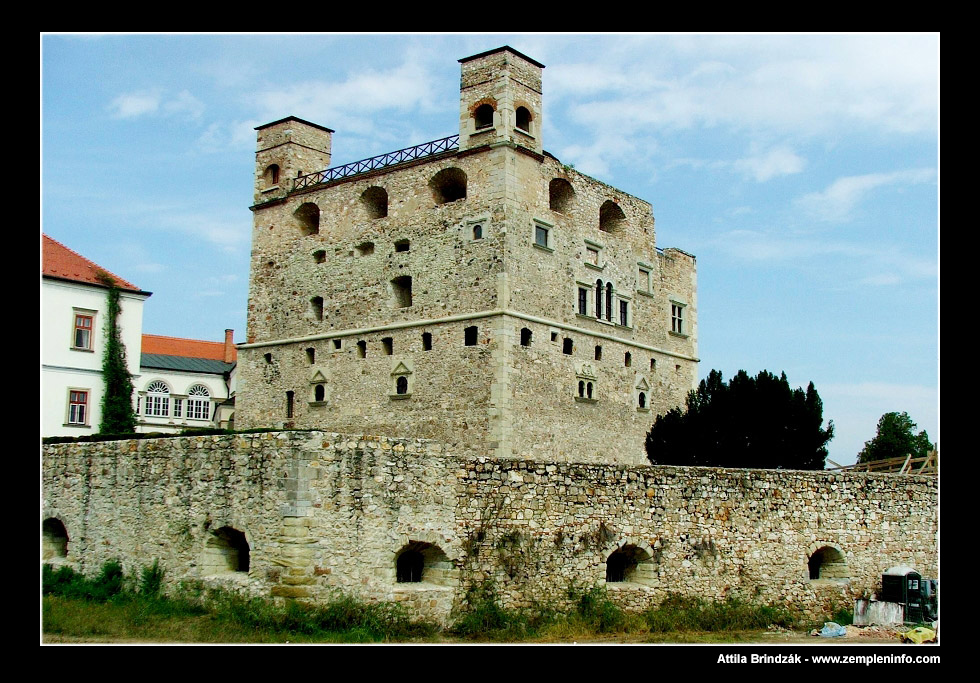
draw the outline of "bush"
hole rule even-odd
[[[700,598],[671,594],[659,605],[647,610],[642,614],[651,631],[658,632],[683,631],[729,631],[759,629],[765,629],[772,625],[792,627],[796,621],[787,613],[774,607],[746,604],[732,597],[722,602],[707,601]]]

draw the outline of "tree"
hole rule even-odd
[[[826,444],[833,438],[833,422],[823,429],[823,404],[812,382],[805,391],[801,388],[791,389],[784,372],[778,377],[765,370],[753,378],[741,370],[726,385],[720,371],[712,370],[696,391],[689,392],[685,410],[676,408],[657,418],[646,440],[647,457],[652,464],[780,469],[823,469],[827,455]]]
[[[878,422],[876,436],[871,440],[866,442],[858,457],[858,462],[863,463],[892,458],[904,458],[911,454],[913,458],[924,457],[936,447],[931,443],[925,430],[915,434],[916,424],[906,412],[890,412],[881,416]]]
[[[103,376],[105,387],[102,402],[102,413],[99,434],[124,434],[136,432],[136,418],[132,403],[133,383],[127,367],[126,350],[121,338],[118,319],[121,311],[120,298],[120,291],[111,275],[100,271],[96,277],[107,287],[107,308],[105,334],[106,340],[103,361]]]

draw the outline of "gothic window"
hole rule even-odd
[[[170,413],[170,388],[163,382],[158,379],[149,383],[146,390],[146,395],[144,406],[146,416],[159,417],[169,417]]]

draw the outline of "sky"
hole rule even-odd
[[[392,35],[66,35],[41,35],[41,225],[43,232],[152,294],[144,308],[144,333],[220,341],[228,327],[240,343],[245,337],[256,126],[292,115],[334,129],[332,165],[339,165],[458,133],[459,59],[507,44],[544,64],[544,149],[577,170],[653,203],[658,248],[677,247],[697,256],[700,376],[717,368],[727,380],[739,370],[785,372],[792,387],[814,384],[835,427],[829,459],[850,465],[884,413],[905,411],[935,441],[939,440],[939,227],[939,40],[936,34],[755,35],[568,35],[544,34]]]

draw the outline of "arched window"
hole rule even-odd
[[[578,384],[578,393],[579,397],[584,397],[585,395],[585,385],[584,380],[580,380]]]
[[[849,577],[845,556],[841,551],[830,546],[824,546],[815,551],[808,559],[808,571],[810,580],[829,580],[846,581]]]
[[[325,388],[323,384],[316,384],[314,388],[314,402],[323,402],[325,399]]]
[[[409,549],[402,552],[398,557],[396,561],[396,579],[398,583],[418,583],[422,581],[424,565],[424,558],[421,552],[413,549]]]
[[[302,234],[307,235],[318,234],[320,221],[320,208],[314,203],[308,202],[303,204],[294,212],[294,216],[297,220]]]
[[[492,105],[486,103],[477,107],[474,112],[474,116],[475,128],[478,130],[491,127],[493,126],[493,121],[494,109]]]
[[[613,287],[611,282],[606,282],[606,303],[605,312],[607,321],[612,321],[613,309]]]
[[[69,540],[66,528],[62,522],[55,518],[48,518],[43,521],[42,526],[42,559],[47,560],[67,557],[67,549]]]
[[[279,184],[280,172],[280,168],[277,164],[272,164],[266,168],[264,173],[264,177],[267,187],[271,186],[275,186]]]
[[[238,572],[248,572],[250,567],[250,547],[243,532],[228,526],[224,526],[212,533],[207,540],[201,567],[203,575],[217,575]]]
[[[611,200],[606,200],[600,208],[599,217],[599,230],[611,233],[619,232],[625,225],[625,215],[622,209],[616,203]]]
[[[625,352],[624,359],[625,368],[626,367],[631,367],[632,361],[632,357],[630,352]]]
[[[397,377],[396,382],[396,395],[406,395],[408,392],[408,378],[403,375]]]
[[[473,240],[479,240],[483,238],[483,229],[482,224],[477,224],[473,226],[472,237]]]
[[[156,380],[149,383],[146,390],[146,395],[144,403],[144,415],[154,417],[169,417],[170,413],[170,389],[164,381]]]
[[[401,583],[422,583],[440,585],[453,585],[455,572],[452,564],[444,552],[435,544],[418,541],[410,541],[397,554],[395,559],[396,571],[396,582]]]
[[[589,399],[593,398],[593,383],[591,382],[587,382],[586,387],[586,398],[590,398]]]
[[[516,117],[516,127],[521,130],[529,133],[531,129],[531,112],[525,107],[521,106],[516,109],[515,115]]]
[[[549,194],[550,210],[562,213],[568,213],[572,207],[575,193],[573,187],[570,182],[562,178],[555,178],[549,182]]]
[[[460,168],[447,168],[435,174],[429,182],[429,186],[436,204],[444,204],[466,198],[467,194],[467,176]]]
[[[190,419],[195,419],[206,420],[210,419],[210,411],[211,403],[209,390],[203,385],[198,384],[191,387],[188,392],[187,407],[186,417]]]
[[[646,394],[641,391],[638,395],[638,408],[646,408]]]
[[[650,578],[652,556],[649,552],[635,545],[629,544],[615,550],[606,560],[606,583],[637,583],[644,584],[648,582]]]
[[[602,318],[603,300],[603,295],[604,289],[602,280],[600,279],[596,281],[596,303],[595,308],[596,316],[599,320]]]
[[[388,193],[384,188],[373,186],[362,192],[360,200],[366,214],[369,219],[375,219],[387,217],[388,213]]]

